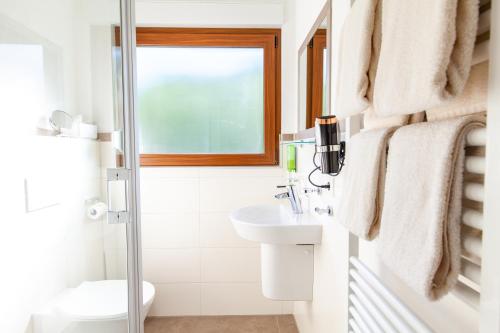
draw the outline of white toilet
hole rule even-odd
[[[124,333],[128,332],[127,323],[127,314],[128,310],[127,299],[127,280],[105,280],[104,281],[84,282],[75,288],[66,290],[55,299],[42,311],[34,315],[34,333]],[[150,282],[143,281],[143,314],[146,318],[155,295],[155,288]]]

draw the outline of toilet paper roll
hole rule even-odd
[[[96,220],[103,216],[107,211],[107,206],[105,203],[101,202],[96,202],[88,207],[87,210],[87,216],[89,219]]]

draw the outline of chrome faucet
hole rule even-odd
[[[296,214],[301,214],[303,213],[299,196],[298,195],[296,190],[295,185],[291,184],[289,185],[285,185],[277,186],[277,188],[286,188],[288,192],[285,192],[275,195],[275,198],[280,199],[285,199],[285,198],[289,199],[292,209],[293,213]]]

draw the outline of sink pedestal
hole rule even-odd
[[[312,300],[313,292],[314,264],[314,245],[295,245],[267,244],[263,243],[261,246],[261,263],[262,285],[263,295],[268,298],[276,300],[301,301]]]
[[[230,214],[230,218],[238,235],[247,240],[261,243],[261,274],[263,295],[268,298],[276,300],[301,301],[310,301],[313,297],[314,262],[314,244],[320,244],[322,237],[322,222],[315,215],[308,212],[301,214],[294,214],[288,206],[260,205],[240,208]]]

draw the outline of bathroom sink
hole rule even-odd
[[[239,236],[245,239],[266,244],[287,244],[291,245],[302,244],[317,244],[321,243],[322,227],[320,220],[310,213],[294,214],[290,208],[282,205],[257,205],[238,209],[231,214],[230,218]]]
[[[322,225],[319,218],[307,212],[300,214],[293,213],[291,206],[277,205],[258,205],[240,208],[230,214],[230,218],[237,233],[244,239],[261,243],[261,278],[263,295],[272,300],[307,301],[312,301],[314,276],[314,244],[320,244],[322,235]]]

